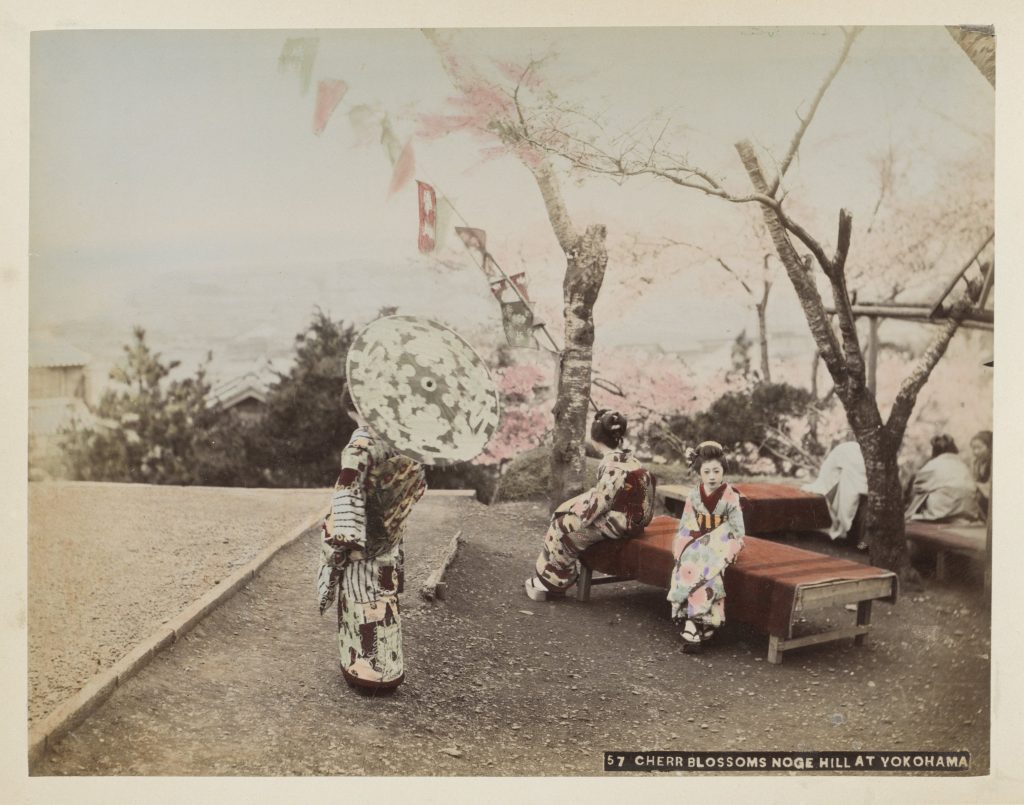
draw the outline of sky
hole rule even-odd
[[[428,181],[453,202],[460,223],[486,229],[490,250],[509,274],[525,270],[538,313],[559,341],[563,260],[530,172],[512,156],[484,159],[479,139],[458,133],[433,141],[418,137],[419,115],[444,113],[455,90],[430,42],[416,29],[349,31],[62,31],[33,33],[31,60],[30,331],[62,336],[102,359],[115,355],[135,323],[146,327],[153,346],[189,364],[208,349],[225,366],[248,338],[255,347],[285,354],[317,305],[347,322],[366,323],[383,305],[440,319],[460,329],[500,332],[500,313],[485,281],[454,237],[439,262],[417,254],[415,185],[388,194],[392,168],[380,145],[351,125],[349,111],[362,105],[387,113],[400,140],[412,139],[419,179]],[[544,58],[544,76],[565,98],[601,114],[611,134],[659,113],[681,128],[673,146],[744,194],[749,188],[732,144],[747,137],[778,159],[842,44],[838,28],[465,29],[452,34],[463,58],[482,65]],[[994,109],[992,89],[940,26],[866,29],[820,107],[787,180],[793,203],[826,245],[832,242],[840,205],[865,222],[878,199],[877,158],[893,148],[903,169],[899,191],[905,199],[927,199],[955,161],[970,162],[983,195],[991,196]],[[731,339],[755,323],[740,285],[721,274],[713,255],[752,271],[761,261],[750,245],[749,211],[656,181],[565,180],[562,185],[576,227],[605,223],[612,257],[596,310],[599,345],[657,343],[668,349],[689,349],[701,338]],[[778,332],[806,332],[800,310],[785,278],[779,272],[769,308],[769,326]],[[295,70],[282,70],[278,62],[286,39],[313,35],[319,40],[308,90]],[[321,136],[311,130],[317,82],[321,79],[341,79],[350,87]],[[622,250],[631,239],[686,242],[637,268],[623,264]],[[975,246],[957,243],[929,287],[941,287]]]

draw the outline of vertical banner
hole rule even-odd
[[[529,301],[529,297],[527,291],[526,275],[524,271],[510,276],[510,280],[519,292],[523,300]]]
[[[429,253],[434,250],[436,243],[436,194],[434,188],[426,183],[417,180],[419,217],[418,248],[421,253]]]
[[[537,348],[537,342],[532,330],[533,322],[533,315],[528,305],[519,300],[501,303],[503,324],[508,343],[511,347],[528,348]]]
[[[318,45],[318,38],[290,38],[286,40],[278,61],[279,71],[293,70],[299,75],[302,86],[302,93],[305,94],[309,88]]]
[[[318,136],[323,133],[331,116],[348,90],[348,86],[344,81],[331,79],[319,81],[314,117],[313,132]]]

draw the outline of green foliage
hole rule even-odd
[[[250,452],[257,465],[261,467],[265,484],[279,487],[320,487],[332,485],[339,472],[340,452],[356,426],[341,409],[339,402],[345,387],[345,364],[347,353],[355,334],[354,328],[332,320],[318,309],[309,328],[295,337],[296,359],[290,371],[271,388],[265,417],[252,434]]]
[[[194,377],[167,382],[168,374],[179,365],[177,361],[165,362],[146,345],[144,328],[135,327],[132,342],[124,347],[124,359],[111,372],[110,378],[118,385],[104,393],[95,413],[106,425],[92,429],[72,428],[63,435],[65,459],[71,477],[75,479],[174,484],[190,484],[198,481],[195,453],[197,442],[213,422],[213,414],[205,407],[209,387],[202,365]]]
[[[783,383],[762,383],[756,385],[749,391],[728,392],[717,399],[705,411],[692,415],[680,415],[669,420],[668,429],[685,446],[694,446],[705,439],[713,439],[723,444],[733,455],[737,465],[726,469],[732,472],[754,473],[758,471],[752,464],[759,458],[768,459],[776,465],[776,473],[784,473],[783,462],[763,447],[771,429],[786,430],[786,417],[804,417],[815,401],[809,391]]]
[[[165,362],[146,345],[144,329],[134,328],[132,342],[124,347],[125,358],[110,374],[116,386],[105,392],[95,412],[103,424],[93,429],[73,428],[63,435],[65,462],[71,479],[164,484],[238,486],[319,487],[332,485],[338,473],[340,451],[356,425],[340,410],[339,401],[345,385],[345,359],[355,331],[317,311],[309,328],[296,336],[296,360],[289,373],[280,375],[268,395],[266,416],[254,422],[245,422],[234,412],[207,405],[210,389],[204,364],[191,379],[169,381],[168,376],[178,365],[177,361]]]

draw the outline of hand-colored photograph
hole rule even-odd
[[[28,774],[33,777],[632,777],[788,775],[974,778],[991,773],[993,480],[1000,439],[993,429],[995,266],[996,31],[991,25],[220,30],[50,30],[31,33],[27,616]]]

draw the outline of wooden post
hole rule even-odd
[[[589,602],[592,580],[592,570],[585,565],[581,565],[577,582],[576,595],[578,601],[585,602]]]
[[[867,627],[871,624],[872,600],[858,601],[857,608],[857,616],[856,623],[858,627]],[[854,639],[854,643],[858,646],[863,645],[866,634],[857,634]]]

